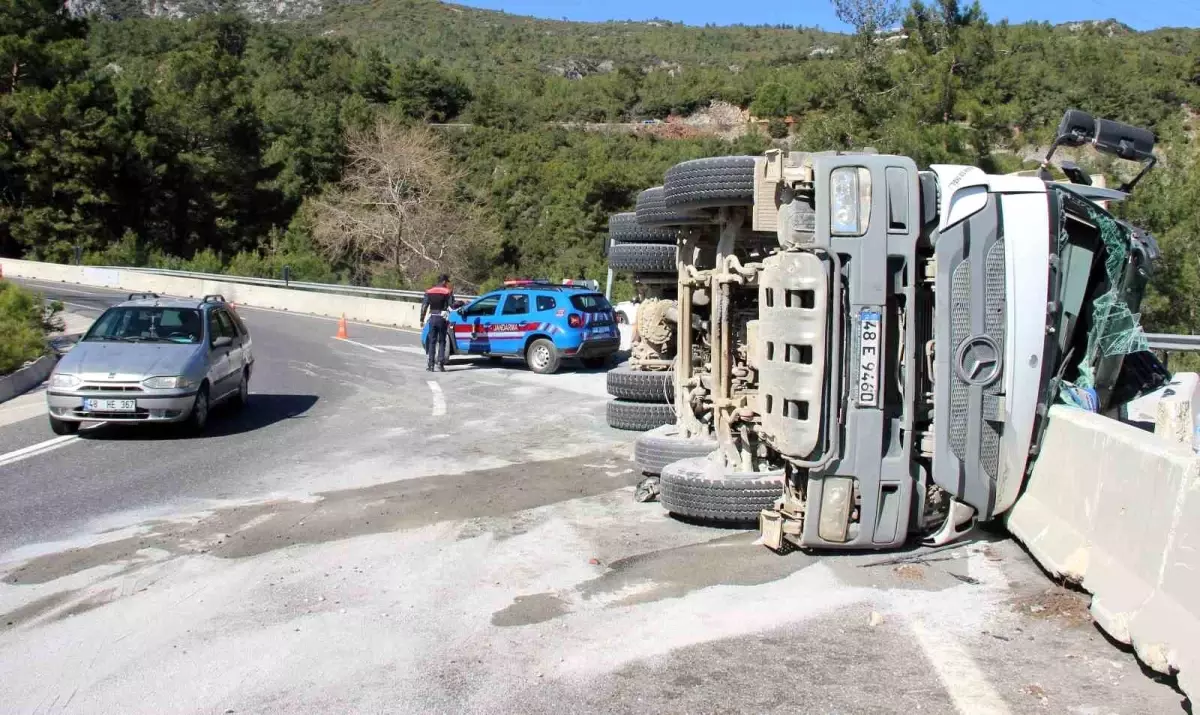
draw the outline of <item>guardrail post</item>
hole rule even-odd
[[[290,267],[286,265],[282,269],[282,278],[284,282],[285,287],[289,285],[290,279]]]

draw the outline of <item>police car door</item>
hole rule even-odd
[[[451,327],[456,350],[461,353],[483,354],[492,352],[489,331],[501,299],[501,293],[492,293],[482,297],[459,312],[462,322],[455,322]]]
[[[528,330],[527,322],[529,315],[530,294],[525,292],[512,292],[505,296],[499,316],[494,319],[490,333],[493,354],[521,355],[524,350],[524,340]]]

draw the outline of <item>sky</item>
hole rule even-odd
[[[450,0],[459,4],[545,18],[587,21],[664,19],[693,25],[774,24],[817,26],[827,30],[846,30],[836,19],[829,0],[756,1],[744,4],[722,0]],[[1200,0],[1145,0],[1138,2],[1123,0],[1074,0],[1070,2],[1056,2],[1052,0],[983,0],[982,5],[990,20],[995,22],[1005,18],[1014,23],[1033,20],[1057,23],[1088,19],[1116,19],[1138,30],[1147,30],[1167,26],[1200,27]]]

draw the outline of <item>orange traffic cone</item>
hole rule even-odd
[[[338,339],[348,339],[347,328],[346,322],[344,313],[339,321],[338,330],[336,337]]]

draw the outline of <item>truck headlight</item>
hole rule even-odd
[[[871,175],[868,169],[861,167],[841,167],[832,171],[830,185],[831,234],[843,236],[861,236],[865,234],[870,221],[871,199]]]
[[[68,389],[76,387],[82,382],[80,378],[75,375],[69,374],[55,373],[50,376],[50,386],[56,388],[61,388]]]
[[[159,376],[146,379],[142,381],[143,386],[153,389],[185,389],[190,387],[195,383],[183,376]]]

